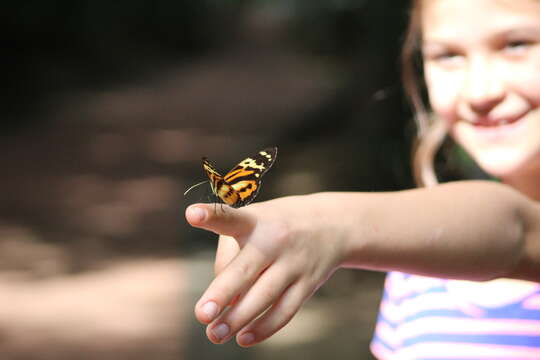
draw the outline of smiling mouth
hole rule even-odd
[[[520,114],[516,116],[503,117],[499,118],[482,117],[469,122],[474,126],[485,128],[489,128],[502,126],[509,125],[515,123],[524,118],[525,114]]]
[[[517,116],[496,118],[488,118],[476,119],[477,121],[472,122],[467,122],[471,127],[477,137],[477,139],[483,142],[496,143],[514,138],[520,134],[527,122],[523,120],[529,116],[527,112]]]

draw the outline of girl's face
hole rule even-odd
[[[431,105],[434,111],[448,123],[455,140],[463,146],[487,172],[504,179],[534,164],[540,164],[540,0],[424,0],[422,10],[423,53],[426,79]]]

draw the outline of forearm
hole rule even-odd
[[[222,235],[216,260],[216,276],[196,305],[197,319],[207,325],[207,335],[213,343],[224,343],[237,333],[238,343],[248,346],[266,339],[286,324],[308,298],[340,267],[354,267],[387,271],[396,270],[438,277],[483,280],[499,277],[511,277],[539,281],[540,247],[540,211],[537,204],[504,185],[484,182],[462,182],[443,185],[434,188],[385,193],[324,193],[280,198],[220,212],[213,209],[211,204],[199,204],[188,207],[185,217],[192,225]]]
[[[382,270],[394,270],[439,277],[478,280],[486,280],[499,277],[511,277],[540,281],[540,271],[538,265],[540,242],[538,227],[539,213],[537,205],[508,187],[495,183],[470,181],[450,183],[429,189],[421,189],[384,193],[332,193],[318,194],[327,209],[340,209],[332,212],[322,224],[335,231],[338,239],[343,242],[343,266]]]

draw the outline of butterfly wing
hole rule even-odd
[[[227,205],[236,208],[244,206],[250,203],[255,198],[259,191],[261,182],[261,178],[264,174],[273,164],[277,155],[277,147],[268,148],[259,152],[254,156],[244,159],[223,177],[206,158],[202,158],[202,165],[210,181],[212,192]]]
[[[261,180],[262,176],[268,171],[275,161],[277,154],[277,146],[259,151],[256,155],[247,158],[243,160],[223,177],[225,188],[231,188],[220,197],[223,201],[231,206],[236,208],[247,205],[254,200],[260,190]]]
[[[203,168],[207,175],[210,181],[210,185],[213,193],[217,196],[219,196],[218,193],[219,188],[222,186],[223,182],[223,178],[215,168],[208,160],[205,156],[202,159],[202,164]]]

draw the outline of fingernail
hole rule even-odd
[[[205,220],[206,216],[206,211],[203,209],[199,207],[192,207],[188,209],[190,213],[190,216],[194,222],[202,222]]]
[[[208,301],[210,302],[205,303],[202,308],[203,313],[206,315],[209,321],[213,320],[217,315],[218,313],[218,307],[216,303],[212,301]]]
[[[214,336],[215,337],[219,340],[221,340],[225,338],[229,333],[230,330],[228,325],[224,323],[221,323],[213,328],[211,331]]]
[[[238,340],[238,343],[243,346],[247,346],[252,344],[255,340],[255,337],[253,333],[249,332],[248,332],[241,335],[240,336]]]

